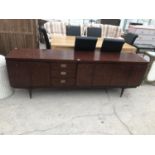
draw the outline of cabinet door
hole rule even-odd
[[[31,83],[32,87],[46,87],[50,86],[50,65],[48,63],[44,62],[34,62],[32,63],[31,64]]]
[[[78,64],[77,73],[77,86],[91,86],[92,85],[92,81],[93,73],[94,65],[93,64],[85,63],[80,63],[82,64]]]
[[[7,66],[9,77],[10,82],[11,86],[15,87],[16,88],[25,88],[30,87],[30,64],[27,62],[10,61],[7,61]]]
[[[123,86],[127,86],[128,82],[129,75],[130,71],[130,66],[126,64],[114,64],[116,63],[110,64],[107,63],[103,64],[96,64],[95,69],[93,81],[93,85],[96,86],[115,86],[119,87]]]
[[[128,81],[128,85],[131,86],[136,86],[140,85],[143,79],[147,68],[147,64],[134,64],[136,65],[132,65],[131,73],[129,74],[131,74],[129,80]]]
[[[93,85],[96,86],[109,86],[111,81],[111,77],[113,73],[112,70],[113,65],[107,64],[97,64],[96,63],[94,72]]]
[[[123,64],[115,64],[112,68],[112,72],[114,73],[112,73],[110,85],[112,86],[123,87],[127,87],[128,85],[128,81],[130,76],[131,70],[131,66],[127,64],[121,63]]]

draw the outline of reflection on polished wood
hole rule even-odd
[[[11,51],[6,57],[7,60],[22,60],[20,61],[28,60],[37,61],[35,60],[44,61],[63,61],[61,60],[69,61],[93,62],[125,62],[136,63],[134,62],[142,63],[146,63],[146,62],[143,58],[136,54],[132,53],[109,53],[103,52],[103,53],[98,50],[94,51],[96,52],[88,51],[87,52],[77,51],[75,53],[74,49],[70,48],[72,49],[63,48],[65,49],[52,49],[48,50],[32,49],[16,49]]]
[[[75,43],[75,37],[73,36],[52,36],[51,43],[52,47],[56,48],[54,47],[65,48],[63,47],[68,48],[73,48]],[[126,43],[123,45],[122,53],[123,52],[130,53],[134,53],[136,52],[136,48],[135,47],[130,45]],[[102,44],[104,38],[98,38],[98,39],[97,43],[96,48],[101,48]]]
[[[148,62],[138,55],[134,53],[102,53],[96,50],[95,52],[88,51],[86,52],[77,51],[75,52],[73,48],[69,49],[65,48],[60,50],[56,49],[49,50],[29,49],[17,49],[10,52],[6,57],[7,66],[10,83],[12,87],[17,88],[29,88],[30,98],[32,95],[32,89],[35,88],[51,87],[68,88],[99,88],[106,87],[122,88],[121,97],[125,88],[132,88],[136,87],[140,85],[143,79],[147,66]]]

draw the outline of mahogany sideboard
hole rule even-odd
[[[28,88],[29,90],[30,98],[32,95],[32,89],[35,88],[51,87],[66,88],[104,88],[111,87],[122,88],[120,97],[123,93],[125,88],[132,88],[136,87],[140,85],[143,79],[147,66],[148,62],[138,55],[133,53],[119,53],[121,54],[113,53],[102,53],[98,51],[92,52],[86,52],[78,51],[63,49],[46,50],[32,49],[17,49],[10,51],[6,58],[8,73],[11,86],[15,88]]]

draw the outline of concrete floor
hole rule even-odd
[[[32,134],[99,134],[155,134],[155,87],[150,85],[145,84],[135,89],[126,89],[122,98],[119,97],[120,89],[109,89],[107,93],[105,90],[60,90],[38,89],[33,91],[33,98],[31,99],[29,98],[27,90],[20,89],[16,89],[14,93],[11,97],[1,100],[0,101],[0,134],[25,134],[23,135]]]

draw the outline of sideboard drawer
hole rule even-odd
[[[58,87],[65,86],[74,86],[75,84],[75,79],[68,79],[62,78],[60,79],[52,79],[52,86]]]
[[[56,63],[52,63],[52,69],[56,70],[59,69],[66,69],[75,70],[76,68],[76,64],[72,62],[60,62]]]
[[[68,78],[76,77],[75,76],[75,71],[77,70],[52,70],[52,77],[63,78],[63,77]]]

